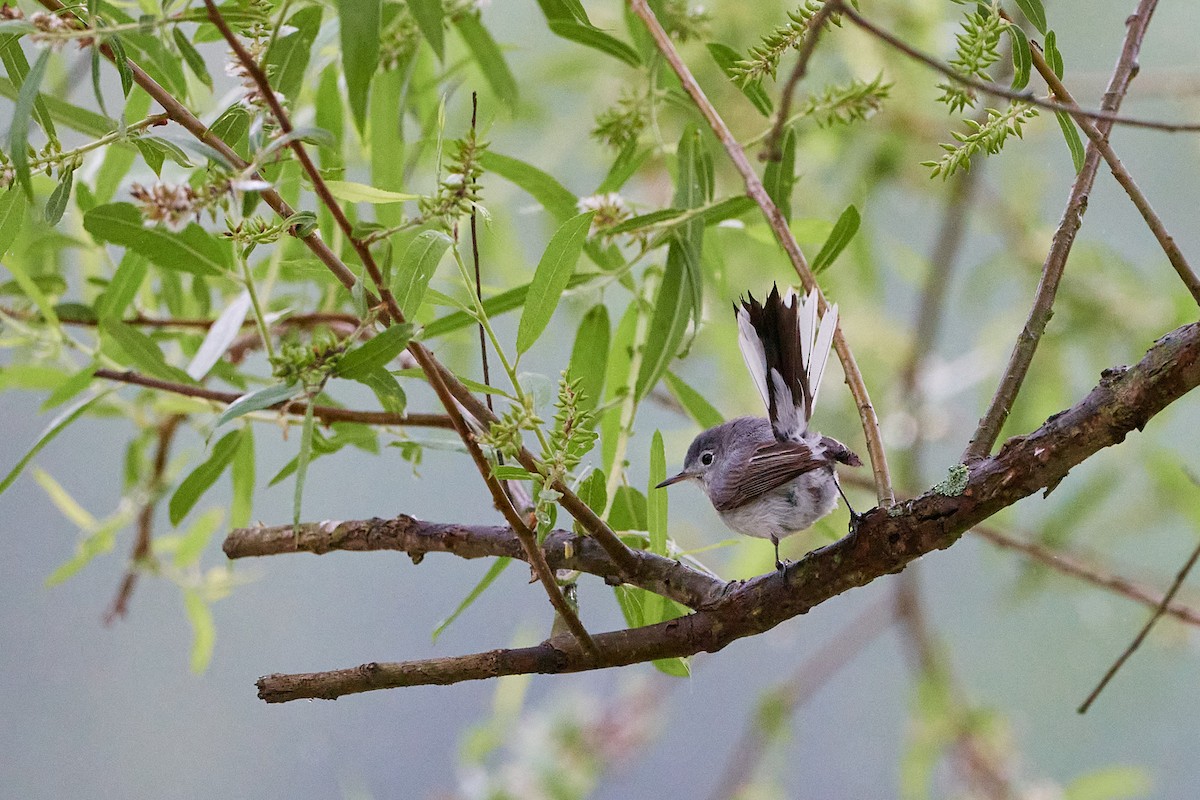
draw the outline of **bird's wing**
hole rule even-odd
[[[709,495],[715,509],[720,512],[735,509],[783,485],[804,473],[815,469],[827,467],[830,462],[823,454],[816,453],[808,442],[783,442],[777,441],[760,446],[740,468],[734,469],[727,480],[709,486]]]

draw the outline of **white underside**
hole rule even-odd
[[[802,474],[794,480],[751,502],[720,514],[724,524],[740,534],[769,539],[779,539],[805,530],[835,509],[838,503],[838,491],[832,470],[819,469]]]

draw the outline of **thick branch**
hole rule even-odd
[[[1041,277],[1027,321],[1014,346],[1010,359],[989,406],[965,450],[963,460],[968,462],[987,456],[998,438],[1022,385],[1040,340],[1052,315],[1057,289],[1082,220],[1101,159],[1100,152],[1094,143],[1089,143],[1082,168],[1073,183],[1068,202],[1045,260]],[[1117,111],[1136,71],[1138,53],[1157,0],[1140,0],[1137,9],[1126,21],[1127,31],[1123,47],[1102,102],[1104,110]],[[1111,119],[1098,122],[1099,132],[1107,137],[1113,125]]]
[[[744,181],[747,195],[756,202],[807,291],[817,290],[820,311],[825,312],[826,303],[810,267],[786,219],[766,191],[745,152],[681,58],[672,40],[663,28],[645,0],[629,0],[630,8],[643,22],[658,49],[675,73],[683,87],[722,144],[734,166]],[[839,325],[835,330],[834,347],[842,366],[846,382],[858,409],[875,481],[877,498],[881,506],[890,506],[894,501],[890,475],[877,416],[869,396],[865,381]]]
[[[308,523],[300,525],[296,536],[291,525],[236,529],[229,534],[223,545],[225,554],[232,559],[282,554],[299,551],[320,554],[336,551],[366,551],[389,550],[406,552],[418,564],[427,553],[446,552],[465,559],[505,557],[527,560],[527,555],[511,529],[504,526],[467,525],[429,522],[402,515],[396,518]],[[730,586],[720,579],[667,558],[639,550],[632,551],[638,566],[635,577],[627,578],[622,570],[593,538],[555,529],[545,539],[541,548],[551,569],[574,570],[598,576],[610,584],[629,583],[667,597],[693,609],[711,607],[730,590]]]
[[[964,490],[952,496],[934,491],[886,510],[877,508],[867,514],[855,535],[810,553],[783,572],[761,576],[738,587],[710,608],[656,625],[592,636],[601,652],[599,660],[558,640],[530,647],[423,661],[367,664],[353,669],[297,675],[270,675],[259,680],[259,697],[272,703],[302,698],[333,698],[350,693],[409,685],[446,684],[511,674],[572,672],[717,651],[739,638],[763,632],[843,592],[898,571],[921,555],[953,545],[963,532],[1024,497],[1059,484],[1073,468],[1103,448],[1122,442],[1130,432],[1143,429],[1151,418],[1200,383],[1200,323],[1192,323],[1163,336],[1135,366],[1105,370],[1099,384],[1074,407],[1054,415],[1030,435],[1010,439],[996,455],[969,465]]]

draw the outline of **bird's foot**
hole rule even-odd
[[[851,510],[850,513],[848,528],[848,533],[853,536],[857,534],[859,527],[867,515],[864,513],[858,513]]]
[[[781,573],[785,571],[787,566],[787,562],[782,560],[777,559],[775,563],[776,570]]]

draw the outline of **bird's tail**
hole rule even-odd
[[[822,377],[824,373],[837,324],[837,305],[830,306],[818,322],[816,292],[802,297],[790,288],[783,297],[774,285],[765,302],[761,304],[751,296],[734,307],[739,329],[739,345],[749,371],[764,401],[776,436],[781,441],[796,440],[805,433],[814,410]]]

